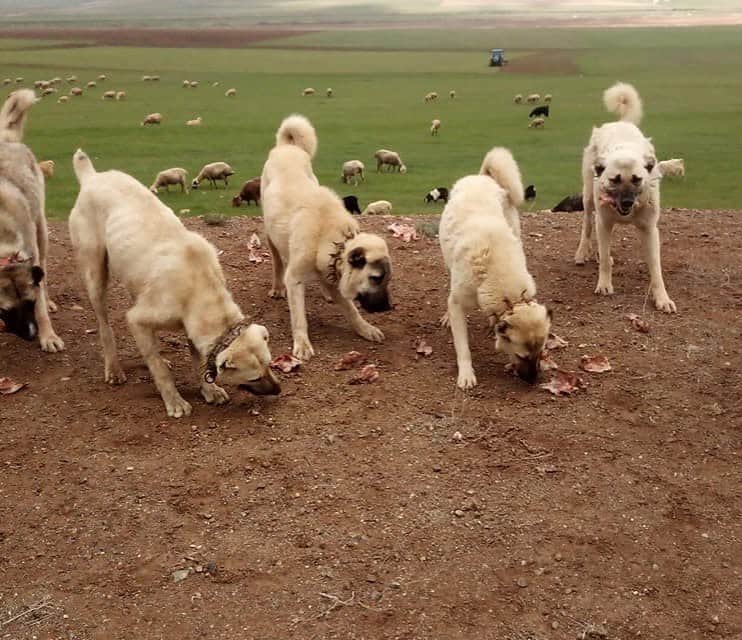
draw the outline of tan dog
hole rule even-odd
[[[667,294],[662,274],[658,223],[660,215],[660,185],[661,178],[654,147],[637,126],[642,116],[642,104],[638,93],[632,85],[618,83],[604,92],[604,102],[608,111],[618,114],[621,121],[605,124],[593,130],[590,141],[584,152],[582,166],[584,211],[581,238],[575,257],[575,264],[582,265],[592,254],[593,223],[596,227],[599,256],[599,277],[595,292],[602,295],[613,295],[611,245],[612,230],[615,224],[632,224],[640,231],[646,261],[650,272],[650,290],[657,309],[667,313],[674,313],[677,307]]]
[[[122,282],[135,302],[126,315],[131,332],[146,362],[169,415],[177,418],[191,414],[191,406],[177,391],[168,367],[159,353],[156,331],[184,329],[190,341],[193,362],[201,375],[200,392],[207,403],[222,404],[228,401],[228,394],[215,382],[239,386],[258,394],[279,394],[280,387],[269,367],[271,356],[268,346],[268,331],[261,325],[249,324],[229,293],[214,247],[201,236],[187,230],[173,212],[145,187],[128,175],[117,171],[97,173],[87,155],[78,149],[73,158],[73,164],[81,189],[69,220],[71,239],[98,323],[105,365],[105,381],[112,384],[124,383],[126,378],[117,356],[114,336],[108,320],[106,299],[109,271]]]
[[[540,356],[551,326],[551,312],[535,300],[536,286],[527,269],[526,260],[521,242],[518,206],[522,204],[524,191],[518,166],[509,151],[503,148],[494,148],[486,155],[479,175],[466,176],[455,183],[441,218],[439,236],[445,263],[451,277],[448,311],[441,323],[451,325],[458,368],[458,386],[465,390],[475,386],[477,381],[472,365],[468,339],[467,312],[481,309],[495,329],[497,350],[507,354],[519,376],[530,383],[535,382],[538,376]]]
[[[391,264],[386,241],[375,235],[361,232],[359,224],[346,210],[341,199],[331,190],[320,186],[312,170],[312,159],[317,147],[316,134],[308,119],[294,114],[283,121],[276,134],[276,145],[270,152],[263,170],[261,184],[265,227],[273,260],[273,287],[270,292],[271,297],[282,298],[287,292],[291,318],[294,356],[306,361],[315,353],[308,335],[305,305],[305,289],[308,281],[318,278],[324,293],[339,304],[353,329],[366,340],[381,342],[384,337],[382,332],[362,318],[354,304],[355,299],[369,313],[389,310],[388,286],[391,276]]]
[[[41,349],[47,352],[57,352],[64,349],[64,342],[55,333],[48,312],[56,308],[48,297],[45,276],[48,241],[47,225],[44,210],[45,205],[44,178],[31,150],[21,142],[28,109],[37,101],[32,90],[20,90],[11,94],[0,110],[0,317],[9,332],[31,341],[38,335]]]

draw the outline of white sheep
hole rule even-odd
[[[160,76],[158,75],[152,75],[149,80],[155,82],[160,81]]]
[[[12,79],[10,78],[5,78],[2,83],[4,87],[5,86],[12,84]]]
[[[66,78],[66,80],[69,84],[73,84],[77,82],[78,81],[78,77],[75,75],[71,75]]]
[[[83,94],[83,89],[79,87],[72,87],[70,91],[70,95],[75,96],[82,96]]]
[[[315,89],[311,87],[308,87],[303,90],[302,95],[303,96],[311,96],[315,94]]]
[[[540,94],[534,93],[535,94],[530,94],[526,99],[527,104],[528,103],[535,103],[540,102],[541,98]]]
[[[667,160],[663,160],[658,163],[658,169],[662,177],[669,176],[685,177],[685,170],[684,159],[676,158]]]
[[[552,100],[553,97],[552,94],[545,94],[543,100],[545,104],[550,104]]]
[[[69,96],[63,95],[59,97],[58,102],[59,103],[65,103],[69,101]]]
[[[450,99],[455,99],[456,97],[456,92],[455,90],[451,90],[450,89],[449,94]]]
[[[182,85],[185,88],[189,88],[190,86],[190,81],[188,80],[183,80]]]
[[[109,91],[105,91],[102,95],[102,100],[111,99],[116,99],[116,91],[112,90],[107,90]]]
[[[22,77],[16,77],[15,79],[15,83],[18,84],[20,84],[24,82],[24,78]]]
[[[424,96],[424,102],[429,102],[437,100],[438,96],[437,92],[430,92]]]
[[[89,81],[87,84],[87,88],[93,88],[97,87],[97,83],[94,81]]]
[[[528,126],[530,128],[543,128],[545,124],[545,119],[543,116],[539,116],[532,119]]]
[[[149,190],[156,195],[160,187],[165,187],[168,192],[169,190],[169,185],[180,185],[182,192],[188,193],[187,176],[188,172],[183,168],[176,167],[165,170],[159,172]]]
[[[516,94],[513,99],[513,102],[516,104],[521,104],[523,101],[523,95],[521,94]]]
[[[430,131],[431,135],[433,136],[437,136],[441,125],[441,121],[438,119],[433,119],[431,124]]]
[[[212,83],[212,87],[216,87],[220,86],[220,82],[216,81]]]
[[[153,124],[159,125],[162,123],[163,117],[161,113],[152,113],[147,115],[141,124],[142,126],[147,125],[155,125]]]
[[[103,74],[102,74],[98,76],[98,81],[104,82],[107,78],[107,76]]]
[[[326,90],[326,96],[329,98],[333,97],[334,91],[333,93],[333,89],[328,87]]]
[[[53,85],[57,85],[61,84],[62,80],[60,77],[54,77],[48,82]]]
[[[199,82],[197,81],[191,81],[190,84],[190,88],[196,88],[199,86]]]
[[[186,121],[186,125],[189,126],[201,126],[202,124],[202,118],[203,117],[199,116],[194,119],[193,119]]]
[[[117,91],[115,95],[115,99],[118,101],[125,100],[127,96],[126,92],[124,91]]]
[[[228,184],[228,178],[235,173],[229,164],[225,162],[213,162],[205,165],[193,181],[191,185],[192,189],[197,189],[203,180],[209,180],[213,188],[216,188],[216,180],[223,180],[226,188]]]
[[[384,149],[380,149],[373,155],[377,162],[377,172],[381,171],[385,165],[393,171],[395,169],[401,173],[406,173],[407,169],[397,152]]]
[[[45,89],[44,89],[41,95],[44,97],[57,93],[57,89],[53,87],[49,87]]]
[[[152,77],[149,75],[143,75],[141,79],[143,80],[141,81],[147,82],[151,81]]]
[[[52,159],[38,162],[38,165],[41,171],[45,178],[49,178],[53,177],[55,170],[55,163]]]
[[[379,201],[372,202],[367,205],[367,207],[363,210],[362,214],[367,215],[391,215],[392,211],[392,205],[389,201],[383,200]]]
[[[365,167],[364,163],[359,160],[349,160],[344,163],[342,167],[341,180],[346,184],[350,184],[352,179],[356,187],[359,180],[365,181],[365,174],[364,176]]]
[[[225,92],[225,96],[228,97],[234,97],[237,95],[237,91],[236,88],[230,88]]]

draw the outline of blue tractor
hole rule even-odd
[[[490,55],[489,66],[494,67],[498,67],[505,66],[506,62],[504,49],[496,48],[497,49],[492,49]]]

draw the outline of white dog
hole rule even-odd
[[[660,214],[660,174],[654,148],[650,140],[645,137],[637,126],[642,116],[642,104],[638,93],[632,85],[618,83],[604,92],[603,98],[607,110],[619,115],[620,121],[606,124],[594,129],[589,143],[584,152],[582,166],[584,215],[580,242],[575,257],[576,264],[584,264],[591,254],[591,244],[594,222],[597,230],[599,257],[599,275],[596,293],[603,295],[613,295],[611,245],[612,228],[616,224],[634,224],[641,234],[646,260],[650,274],[650,288],[656,307],[663,312],[674,313],[677,307],[667,294],[662,276],[658,222]]]
[[[97,320],[104,359],[106,383],[117,384],[125,382],[126,378],[117,356],[114,336],[108,320],[106,293],[110,271],[127,289],[134,303],[126,315],[129,326],[170,416],[177,418],[191,414],[191,405],[178,393],[167,365],[159,353],[156,331],[184,329],[190,342],[192,360],[201,376],[201,393],[207,403],[222,404],[228,401],[228,394],[215,382],[236,385],[258,394],[279,394],[280,388],[270,368],[271,356],[268,346],[268,333],[264,326],[248,323],[227,289],[215,248],[201,236],[187,230],[177,216],[143,185],[128,175],[118,171],[97,172],[86,154],[78,149],[73,158],[73,166],[81,188],[69,220],[71,239]]]
[[[270,152],[262,173],[261,186],[265,227],[273,260],[273,285],[270,295],[279,299],[287,293],[291,319],[294,356],[306,361],[315,353],[308,335],[305,305],[305,286],[308,281],[318,278],[324,294],[338,303],[355,332],[367,340],[381,342],[384,337],[381,331],[362,318],[354,303],[356,299],[367,312],[389,311],[388,285],[391,277],[391,263],[386,242],[378,236],[361,232],[358,222],[347,212],[341,199],[331,190],[320,186],[312,170],[312,159],[317,147],[316,133],[310,122],[301,115],[292,115],[283,121],[276,134],[276,145]]]
[[[551,324],[551,311],[535,301],[536,285],[528,271],[521,241],[518,207],[523,202],[524,192],[519,169],[510,152],[503,148],[494,148],[486,155],[479,175],[466,176],[455,183],[441,218],[439,234],[444,260],[451,277],[448,311],[441,322],[451,326],[458,365],[458,387],[468,389],[477,384],[469,349],[466,313],[478,309],[482,310],[496,331],[496,349],[507,354],[519,377],[533,383],[538,375],[540,358]]]

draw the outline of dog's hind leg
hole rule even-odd
[[[191,414],[192,407],[179,393],[176,388],[171,374],[166,363],[159,352],[157,338],[154,331],[155,321],[148,310],[150,305],[138,303],[126,313],[128,324],[139,349],[148,367],[157,388],[165,405],[169,417],[179,418]]]
[[[642,244],[648,269],[650,273],[650,289],[657,309],[666,313],[675,313],[677,310],[675,303],[670,299],[666,291],[662,273],[661,262],[661,252],[659,234],[656,224],[651,224],[646,228],[642,229]]]
[[[36,321],[38,326],[41,349],[46,352],[54,353],[64,350],[64,342],[55,332],[49,316],[50,310],[55,311],[57,307],[48,297],[46,260],[48,248],[48,234],[45,218],[42,211],[36,229],[36,248],[38,264],[44,271],[45,276],[39,284],[39,291],[35,311]]]
[[[456,355],[458,372],[457,384],[460,389],[467,390],[476,386],[477,381],[472,364],[468,338],[468,332],[466,315],[463,309],[456,299],[452,292],[448,299],[448,317],[452,333]]]
[[[272,257],[273,279],[272,287],[269,292],[269,297],[276,299],[280,299],[286,297],[286,292],[284,280],[284,265],[280,254],[269,238],[267,238],[267,243]]]
[[[203,376],[203,359],[192,343],[190,345],[190,352],[193,364],[199,378],[201,395],[208,404],[213,404],[220,405],[229,402],[229,396],[225,390],[214,383],[210,383],[205,380]]]
[[[595,220],[597,234],[599,259],[599,274],[598,283],[594,292],[601,295],[612,295],[614,291],[612,283],[612,263],[611,252],[612,232],[614,224],[613,221],[607,221],[598,213]]]
[[[99,336],[104,358],[104,380],[110,384],[121,384],[127,381],[118,358],[115,337],[109,322],[107,306],[107,291],[109,275],[106,252],[102,249],[81,249],[78,253],[78,261],[82,266],[82,274],[91,304],[97,319]]]

